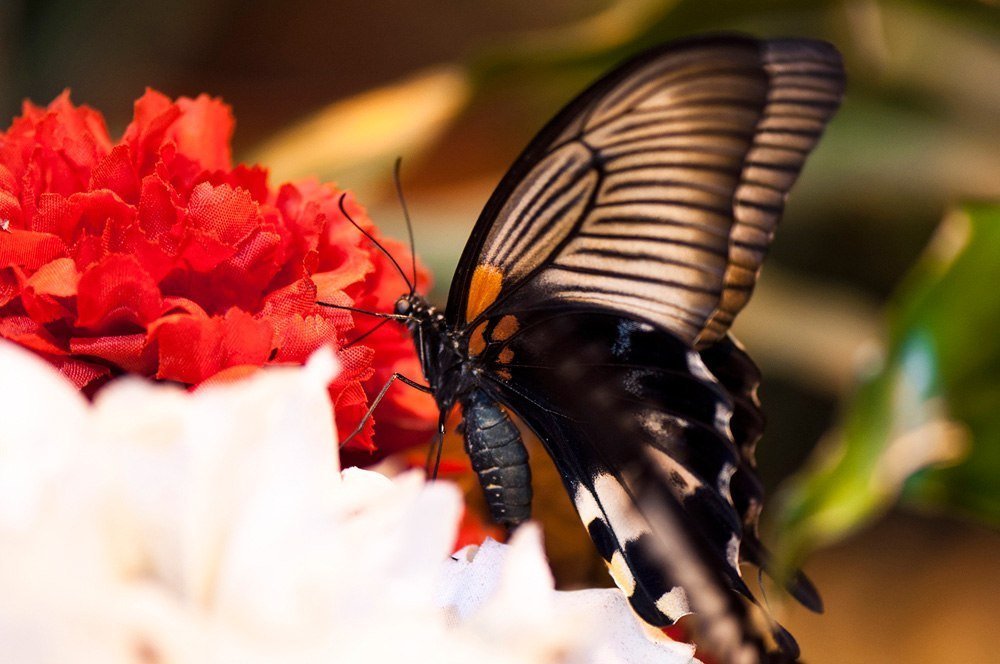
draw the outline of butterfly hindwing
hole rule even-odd
[[[734,396],[712,375],[698,353],[667,331],[605,312],[568,310],[523,315],[517,331],[503,342],[488,343],[482,355],[486,363],[505,353],[491,390],[536,433],[552,457],[583,522],[617,584],[625,592],[638,615],[653,625],[666,626],[699,606],[717,606],[699,595],[689,596],[691,588],[708,588],[730,606],[726,619],[746,621],[745,611],[732,590],[753,599],[740,574],[740,545],[747,527],[733,502],[747,500],[731,495],[731,479],[743,460],[729,427],[733,414]],[[695,555],[701,571],[676,568],[676,560]],[[701,575],[693,587],[681,581],[685,574]],[[649,510],[659,515],[659,529],[652,526]],[[753,634],[754,627],[747,621],[745,634]]]

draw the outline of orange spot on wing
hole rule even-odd
[[[484,332],[486,325],[485,320],[475,327],[470,336],[468,344],[468,348],[470,356],[475,356],[480,354],[486,349],[486,342],[484,336]]]
[[[471,280],[466,308],[466,321],[472,321],[495,301],[501,289],[503,279],[503,275],[499,268],[490,265],[482,264],[476,267]]]
[[[505,380],[511,380],[512,376],[511,372],[507,369],[501,369],[496,372],[499,376]]]
[[[505,364],[509,364],[512,360],[514,355],[514,351],[510,348],[504,348],[498,355],[498,359],[500,363]]]
[[[502,341],[509,339],[519,328],[519,323],[515,316],[511,315],[505,315],[498,321],[493,330],[492,339]]]

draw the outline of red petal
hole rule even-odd
[[[352,438],[348,439],[357,428],[367,410],[368,404],[367,398],[359,383],[354,382],[347,385],[338,390],[330,389],[330,395],[334,405],[335,419],[338,432],[338,438],[344,446],[343,450],[374,452],[376,448],[373,442],[374,422],[373,417],[368,419],[359,433]]]
[[[189,384],[197,384],[226,368],[243,365],[262,366],[270,354],[274,329],[265,321],[258,321],[247,313],[234,308],[223,317],[205,318],[182,314],[167,316],[150,325],[150,336],[158,342],[159,358],[158,378],[174,380]]]
[[[90,189],[107,189],[113,191],[123,200],[133,204],[137,203],[139,198],[139,181],[135,169],[129,147],[125,145],[118,145],[95,167],[91,175]]]
[[[111,371],[107,367],[90,363],[79,359],[66,356],[59,357],[46,357],[56,368],[70,379],[78,389],[82,390],[94,383],[101,382],[110,377]]]
[[[74,262],[68,258],[59,258],[41,267],[30,277],[25,285],[40,294],[62,297],[72,297],[76,295],[79,276]]]
[[[270,196],[267,183],[268,175],[267,169],[258,165],[248,166],[240,163],[229,175],[228,182],[235,188],[242,188],[248,191],[258,204],[263,204],[267,202]]]
[[[6,305],[18,296],[21,291],[21,281],[16,274],[15,268],[0,268],[0,308]]]
[[[271,292],[265,299],[261,315],[265,317],[286,317],[297,314],[302,315],[310,313],[315,307],[317,293],[315,285],[310,278],[303,278],[285,287]]]
[[[14,229],[9,232],[0,232],[0,268],[16,265],[24,268],[30,272],[55,259],[66,255],[66,246],[58,236],[47,233]]]
[[[127,255],[111,254],[83,273],[78,286],[78,326],[98,332],[106,332],[137,327],[143,328],[160,314],[162,303],[157,285],[135,257]]]
[[[180,109],[166,96],[148,87],[145,93],[134,105],[134,118],[124,132],[123,142],[130,147],[132,156],[135,161],[136,169],[140,177],[147,175],[159,159],[159,149],[170,126],[181,114]]]
[[[70,350],[75,355],[100,358],[116,365],[126,371],[146,375],[152,375],[156,369],[156,355],[151,346],[147,345],[147,334],[132,334],[130,335],[91,337],[76,337],[70,339]]]
[[[163,298],[163,315],[182,313],[188,314],[200,318],[208,318],[207,312],[199,305],[195,302],[186,298],[173,296]]]
[[[97,190],[90,192],[79,192],[66,197],[55,194],[44,194],[39,197],[38,209],[32,221],[33,230],[55,234],[62,238],[67,245],[73,248],[78,239],[87,235],[101,237],[107,232],[119,234],[135,221],[135,208],[126,203],[113,192],[109,190]]]
[[[180,153],[200,163],[205,170],[229,170],[231,166],[230,140],[233,132],[234,121],[230,107],[217,98],[203,94],[194,99],[182,97],[175,103],[182,113],[167,133],[167,137],[175,142]]]
[[[239,381],[259,372],[262,367],[255,365],[237,365],[222,370],[201,382],[197,387],[200,387],[208,385],[225,384]]]
[[[73,242],[76,226],[80,216],[79,205],[71,202],[68,196],[51,193],[42,193],[38,198],[36,210],[32,216],[30,228],[35,231],[55,235],[61,238],[69,245]]]
[[[188,228],[185,232],[185,236],[182,242],[179,258],[188,265],[191,270],[198,272],[208,272],[234,254],[236,250],[233,246],[220,241],[216,236],[197,229]]]
[[[342,291],[349,286],[363,281],[366,276],[374,270],[374,265],[369,254],[358,250],[349,251],[340,249],[336,250],[328,249],[325,253],[327,258],[336,253],[341,255],[337,269],[315,273],[311,275],[317,287],[319,299],[324,299],[330,294],[338,291]]]
[[[103,154],[111,149],[112,142],[108,133],[104,119],[101,113],[85,105],[77,107],[72,104],[69,90],[65,90],[47,106],[46,120],[54,115],[61,130],[59,134],[64,141],[93,146]],[[67,152],[72,154],[73,148],[67,148]]]
[[[6,222],[7,230],[23,228],[21,205],[16,195],[10,191],[6,191],[0,188],[0,222]]]
[[[29,277],[21,276],[22,285],[21,301],[26,313],[41,324],[74,317],[75,311],[67,299],[76,295],[79,276],[74,261],[68,258],[60,258],[43,266]]]
[[[103,119],[98,112],[86,107],[74,107],[65,91],[44,110],[27,104],[24,108],[24,116],[16,121],[6,136],[9,142],[3,154],[4,162],[14,174],[27,180],[35,192],[47,191],[67,194],[85,189],[92,169],[112,147]]]
[[[324,345],[336,343],[337,335],[337,329],[331,321],[321,316],[309,316],[293,315],[284,320],[284,328],[278,337],[277,348],[277,353],[272,361],[276,363],[286,363],[303,364],[313,352]]]
[[[226,185],[214,187],[206,182],[196,186],[189,201],[186,234],[181,252],[184,259],[189,262],[194,270],[204,272],[209,270],[236,253],[237,245],[257,227],[258,209],[250,194],[243,190],[236,190]]]
[[[341,442],[356,429],[368,407],[368,399],[360,383],[372,376],[371,366],[373,351],[369,348],[362,346],[356,346],[339,351],[338,356],[341,366],[341,371],[330,386],[329,390],[334,406],[335,418]],[[349,442],[346,449],[374,451],[375,447],[372,441],[372,436],[374,429],[374,419],[369,419],[361,433]]]
[[[248,310],[258,310],[261,305],[261,298],[281,267],[283,256],[281,250],[282,238],[275,233],[255,230],[240,246],[237,252],[221,263],[212,273],[211,278],[216,284],[215,291],[228,291],[227,302]]]
[[[202,183],[193,189],[188,205],[189,223],[194,227],[204,230],[228,245],[234,246],[246,238],[258,226],[258,207],[248,191],[233,188],[227,185],[213,186],[207,183]]]
[[[179,223],[183,216],[168,184],[156,175],[150,175],[143,179],[138,208],[138,220],[141,228],[152,241],[159,241],[166,238],[167,234]]]
[[[57,342],[45,328],[27,316],[8,316],[0,319],[0,336],[15,342],[23,346],[41,353],[57,355],[66,354],[66,350],[60,347]]]
[[[426,442],[433,432],[438,416],[438,410],[435,402],[431,396],[412,387],[401,384],[390,389],[379,408],[375,442],[381,454],[387,454]],[[411,340],[405,332],[386,325],[365,340],[365,345],[371,345],[374,349],[373,376],[364,383],[367,393],[372,396],[381,389],[395,371],[419,382],[423,382],[423,374]]]

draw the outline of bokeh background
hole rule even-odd
[[[849,76],[848,98],[795,189],[756,295],[735,328],[766,375],[761,394],[770,425],[758,451],[763,478],[773,499],[764,512],[772,540],[787,559],[802,560],[826,598],[827,614],[815,617],[768,595],[810,662],[1000,662],[995,621],[1000,609],[1000,366],[1000,211],[989,203],[1000,200],[1000,6],[989,0],[974,1],[584,0],[403,1],[233,0],[6,0],[0,4],[0,116],[6,126],[26,97],[45,104],[64,89],[104,113],[114,136],[131,116],[131,103],[148,85],[172,95],[218,94],[236,108],[236,158],[270,165],[273,182],[312,173],[356,191],[386,232],[402,235],[402,215],[392,192],[391,162],[403,157],[403,184],[416,229],[418,250],[437,275],[433,296],[442,303],[451,272],[479,209],[503,171],[543,122],[588,81],[626,55],[660,41],[701,31],[739,30],[762,36],[808,35],[833,41],[844,53]],[[566,587],[606,581],[550,473],[542,472],[539,504],[553,564]]]

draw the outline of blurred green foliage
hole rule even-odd
[[[994,526],[1000,527],[1000,204],[967,206],[969,233],[965,246],[953,261],[931,255],[901,287],[901,304],[891,317],[893,346],[903,346],[914,334],[926,334],[931,340],[939,369],[937,386],[946,402],[949,415],[968,426],[971,436],[971,447],[964,461],[948,468],[918,472],[905,486],[904,496],[907,500],[930,505],[951,507],[963,513],[979,517]]]
[[[854,394],[846,401],[839,424],[815,457],[812,467],[796,477],[787,491],[779,524],[786,555],[794,560],[815,547],[844,535],[889,508],[902,492],[904,500],[975,516],[1000,527],[1000,290],[1000,205],[978,204],[948,216],[921,260],[900,286],[887,311],[887,348],[885,355],[866,369]]]

